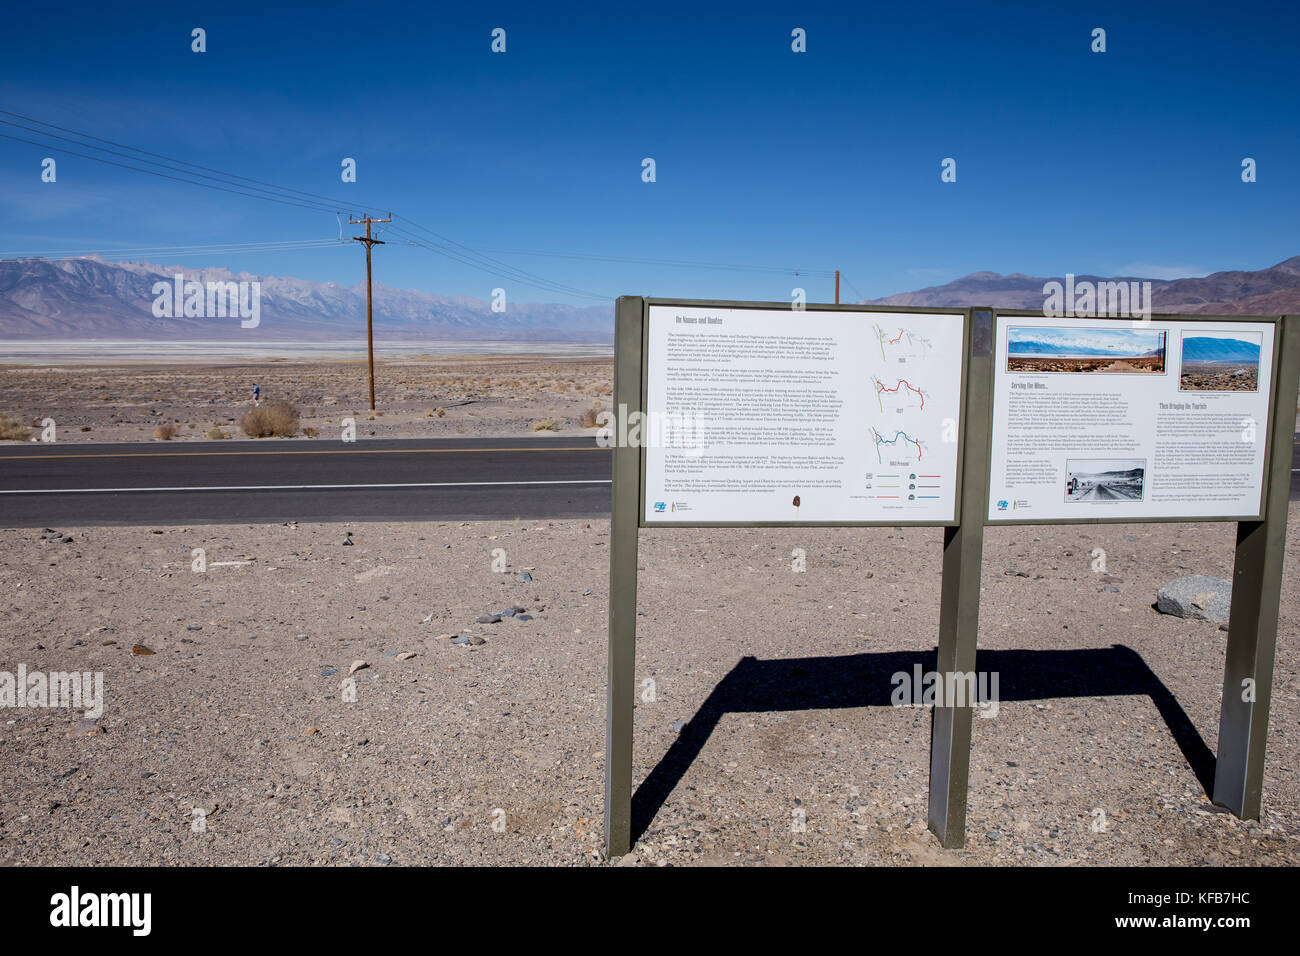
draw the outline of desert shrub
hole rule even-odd
[[[179,431],[177,425],[173,423],[162,423],[154,430],[154,438],[166,441],[174,439]]]
[[[281,400],[273,400],[247,410],[239,420],[239,427],[249,438],[276,437],[292,437],[299,429],[299,411],[291,403]]]
[[[88,432],[92,431],[92,427],[88,425],[84,425],[80,427],[80,432]]]
[[[541,419],[534,422],[532,425],[532,431],[560,431],[560,423],[554,419]]]
[[[208,429],[205,434],[206,438],[210,440],[223,440],[229,438],[228,434],[219,427],[214,425],[214,426]]]
[[[585,412],[581,419],[581,426],[585,428],[594,428],[598,426],[597,418],[603,410],[598,402]]]
[[[307,437],[313,438],[318,437],[320,431],[316,428],[311,426],[305,426],[302,430]]]
[[[444,417],[446,413],[443,408],[439,407],[439,408],[434,409],[434,414],[438,417]]]
[[[19,419],[5,414],[0,414],[0,440],[25,441],[31,437],[31,429]]]

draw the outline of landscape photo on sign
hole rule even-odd
[[[1036,372],[1077,373],[1084,372],[1161,374],[1165,373],[1166,331],[1153,329],[1053,327],[1012,327],[1008,329],[1007,372]]]
[[[1193,331],[1182,333],[1179,389],[1183,391],[1257,391],[1259,386],[1259,370],[1262,347],[1262,334],[1258,332],[1235,332],[1228,330]]]
[[[1146,459],[1068,459],[1066,463],[1065,501],[1069,503],[1082,502],[1096,503],[1128,501],[1139,501],[1143,499],[1146,464]]]

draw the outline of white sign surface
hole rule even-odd
[[[647,368],[645,514],[645,523],[948,521],[954,520],[964,316],[947,314],[740,309],[651,305],[648,314]]]
[[[1250,517],[1260,514],[1274,340],[1272,323],[1081,319],[998,316],[997,323],[989,520],[1051,520],[1085,518]]]

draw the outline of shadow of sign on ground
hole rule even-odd
[[[937,667],[935,650],[764,660],[745,656],[719,681],[678,737],[632,795],[633,843],[644,834],[702,750],[723,716],[729,714],[891,706],[896,684],[890,678],[899,671],[911,675],[918,665],[926,674]],[[1059,650],[988,650],[979,652],[978,670],[999,675],[998,702],[1033,701],[1072,697],[1149,696],[1207,797],[1212,793],[1216,758],[1178,701],[1137,652],[1121,644],[1106,648]]]

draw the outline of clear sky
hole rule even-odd
[[[0,108],[160,154],[334,198],[339,207],[391,210],[473,248],[844,271],[844,300],[911,290],[980,272],[1135,274],[1153,278],[1266,267],[1300,252],[1300,4],[1287,3],[849,3],[389,4],[9,4],[4,15]],[[55,149],[0,139],[0,252],[96,250],[338,237],[335,215],[215,192],[69,156]],[[831,279],[491,252],[494,257],[566,285],[598,293],[780,300],[801,284],[812,301],[830,301]],[[522,287],[400,241],[376,250],[376,279],[398,286],[484,299],[500,284],[516,299],[586,303],[590,300]],[[365,274],[361,249],[355,245],[310,250],[150,256],[155,260],[352,283]],[[357,183],[339,180],[343,157],[357,160]],[[41,182],[41,159],[57,159],[57,182]],[[207,53],[190,52],[194,27],[207,30]],[[941,183],[941,160],[956,159],[957,182]],[[1257,160],[1257,183],[1240,180],[1245,156]],[[1090,52],[1094,27],[1106,29],[1106,53]],[[489,50],[495,27],[506,29],[506,53]],[[806,30],[807,53],[790,50],[795,27]],[[656,183],[641,181],[644,157],[656,160]]]

